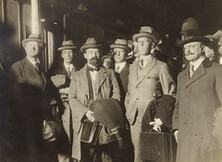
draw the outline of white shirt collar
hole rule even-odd
[[[118,72],[121,72],[125,65],[126,65],[126,61],[119,63],[115,63],[115,71],[117,68],[118,67],[119,67]],[[116,71],[116,72],[117,72],[118,71]]]
[[[193,62],[190,62],[190,65],[191,63],[194,67],[194,71],[196,71],[196,70],[203,61],[204,61],[205,57],[203,56],[201,57],[197,60]]]
[[[35,64],[38,63],[40,64],[40,62],[38,58],[36,60],[27,56],[27,58],[31,63],[31,65],[32,63],[35,68]]]

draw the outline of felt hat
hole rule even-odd
[[[182,46],[188,43],[193,42],[204,42],[202,43],[207,44],[211,41],[209,39],[203,36],[188,36],[184,38],[184,40],[179,42],[178,45],[181,46]]]
[[[73,42],[70,40],[66,40],[68,41],[63,41],[62,44],[62,46],[58,48],[58,51],[60,51],[68,49],[75,49],[78,47],[76,46],[75,46]]]
[[[100,48],[102,46],[99,42],[98,44],[98,40],[97,42],[95,38],[88,38],[84,44],[80,49],[81,52],[84,52],[86,49],[91,48]]]
[[[140,28],[140,32],[136,34],[133,35],[132,39],[135,41],[137,41],[138,38],[143,37],[151,38],[155,43],[158,43],[158,38],[156,33],[155,33],[153,28],[149,26],[143,26]]]
[[[131,51],[128,45],[128,44],[127,40],[123,39],[116,39],[116,40],[113,45],[112,43],[110,46],[111,49],[118,48],[124,49],[129,53]]]
[[[22,46],[25,48],[27,43],[30,42],[37,42],[40,46],[41,47],[43,48],[45,45],[45,44],[41,38],[40,40],[40,36],[38,34],[32,33],[34,34],[31,34],[28,38],[23,40],[22,42]]]

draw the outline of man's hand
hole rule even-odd
[[[178,144],[178,131],[177,129],[174,133],[175,139]]]
[[[96,121],[95,120],[93,113],[91,110],[88,110],[85,115],[86,115],[87,118],[92,122]]]

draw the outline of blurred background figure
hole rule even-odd
[[[110,52],[109,54],[105,55],[101,58],[101,62],[103,67],[108,68],[114,69],[114,63],[113,56]]]
[[[214,38],[217,42],[218,48],[218,63],[222,65],[222,30],[218,30],[213,36]]]
[[[206,57],[209,58],[210,61],[215,61],[216,63],[218,58],[217,55],[217,45],[216,41],[213,37],[213,35],[206,35],[205,37],[209,39],[209,42],[205,44],[204,48],[205,54]]]

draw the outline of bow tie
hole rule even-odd
[[[88,66],[88,70],[91,71],[95,71],[93,70],[98,71],[99,70],[99,66],[93,67]]]

